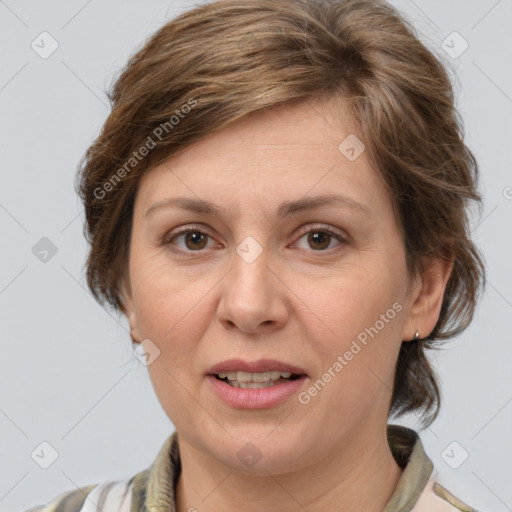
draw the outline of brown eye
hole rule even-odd
[[[207,247],[208,242],[211,237],[206,233],[197,229],[187,229],[177,233],[176,233],[165,241],[164,240],[164,245],[177,245],[179,249],[185,252],[197,252]],[[176,242],[182,238],[183,243],[178,243]]]
[[[328,252],[332,245],[333,240],[337,240],[339,245],[343,245],[346,241],[343,236],[335,232],[328,228],[321,226],[307,227],[303,229],[299,241],[307,236],[306,245],[307,245],[306,249],[312,250],[316,252]]]
[[[317,232],[313,231],[308,234],[308,242],[310,246],[317,250],[323,250],[329,247],[330,242],[332,238],[330,234],[323,232],[315,231]]]
[[[191,250],[204,248],[206,246],[207,236],[206,234],[196,231],[192,231],[185,234],[185,238],[184,238],[186,246]]]

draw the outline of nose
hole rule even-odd
[[[273,269],[267,253],[263,251],[254,261],[249,262],[235,252],[233,258],[233,265],[231,269],[221,282],[221,296],[217,312],[218,321],[227,329],[239,329],[246,333],[267,333],[282,328],[288,320],[290,305],[289,297],[291,293],[279,275],[279,271]]]

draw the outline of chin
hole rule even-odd
[[[243,434],[238,435],[237,429],[230,428],[229,432],[233,437],[226,433],[227,438],[222,445],[208,438],[204,443],[213,445],[208,447],[212,456],[216,458],[234,471],[244,474],[256,476],[268,476],[268,474],[278,474],[296,470],[300,465],[297,447],[303,445],[295,440],[295,436],[291,436],[289,431],[272,432],[276,425],[271,426],[263,425],[259,427],[249,428],[244,425]]]

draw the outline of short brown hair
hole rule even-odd
[[[204,137],[249,114],[294,101],[306,101],[313,98],[344,99],[358,124],[358,132],[373,166],[383,175],[403,234],[410,276],[423,271],[424,255],[454,259],[454,267],[446,288],[439,319],[431,335],[417,342],[403,343],[398,358],[390,414],[422,411],[422,424],[428,427],[438,414],[441,399],[435,374],[426,356],[426,349],[436,347],[436,341],[459,334],[469,325],[486,278],[483,260],[470,238],[468,208],[470,199],[480,206],[481,198],[477,190],[478,166],[475,158],[464,142],[462,123],[455,108],[452,85],[441,60],[420,41],[410,23],[385,1],[363,0],[222,0],[193,9],[164,25],[129,60],[108,93],[112,109],[99,135],[80,162],[77,189],[85,207],[86,225],[83,231],[90,245],[86,272],[89,289],[101,304],[106,300],[116,311],[126,313],[120,291],[127,272],[134,200],[140,179],[149,169]]]

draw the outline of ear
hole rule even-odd
[[[420,338],[425,338],[432,332],[439,318],[444,296],[445,289],[453,268],[453,259],[449,258],[436,257],[428,260],[424,271],[417,279],[412,289],[410,306],[407,319],[404,325],[402,336],[402,340],[407,341],[413,340],[416,332],[418,330]]]
[[[129,276],[124,276],[120,282],[119,291],[126,315],[128,319],[130,327],[130,335],[133,343],[140,344],[140,335],[138,331],[138,327],[137,322],[133,301],[131,285],[130,281]]]

